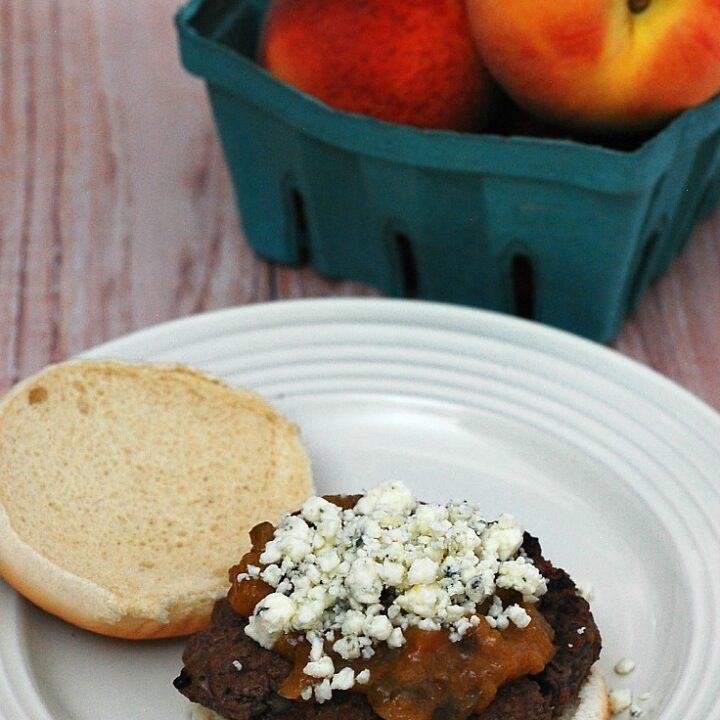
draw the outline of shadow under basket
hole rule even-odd
[[[611,340],[652,279],[664,271],[683,246],[697,220],[711,212],[720,200],[720,97],[684,114],[637,149],[627,152],[566,140],[417,130],[335,110],[275,80],[253,61],[267,0],[193,0],[176,15],[182,61],[187,70],[205,79],[248,240],[259,256],[284,264],[311,263],[322,276],[363,281],[390,296],[405,296],[470,305],[531,318],[601,342]]]

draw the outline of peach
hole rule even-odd
[[[491,85],[473,41],[464,0],[273,0],[264,23],[259,55],[260,63],[277,78],[341,110],[369,115],[383,120],[417,126],[461,131],[479,129],[488,103]]]
[[[546,120],[585,130],[608,132],[648,129],[659,125],[686,109],[701,103],[720,91],[720,0],[468,0],[468,8],[474,35],[487,67],[512,98],[525,109]]]

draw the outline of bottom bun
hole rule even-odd
[[[589,675],[579,692],[577,700],[568,706],[559,717],[558,720],[607,720],[610,714],[609,710],[608,693],[604,679],[597,666],[593,666]]]
[[[191,703],[191,707],[190,716],[191,720],[226,720],[215,712],[195,703]]]
[[[602,675],[595,665],[580,691],[577,700],[566,708],[557,720],[608,720],[609,716],[608,694],[606,685]],[[195,703],[191,703],[191,720],[226,720],[215,712]]]

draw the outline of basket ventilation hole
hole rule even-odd
[[[305,202],[303,196],[297,189],[293,188],[290,194],[291,198],[292,220],[298,244],[298,249],[300,258],[300,262],[306,262],[309,258],[309,230]]]
[[[518,254],[513,257],[511,271],[515,313],[519,317],[527,319],[534,319],[535,315],[535,283],[533,263],[526,255]]]
[[[416,298],[418,295],[418,280],[417,265],[411,241],[407,236],[401,233],[396,233],[394,237],[402,275],[403,291],[405,296],[411,298]]]

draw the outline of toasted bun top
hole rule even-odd
[[[103,634],[129,638],[167,637],[195,632],[206,625],[214,601],[228,590],[228,568],[249,549],[248,530],[260,520],[277,520],[283,511],[294,510],[313,492],[309,462],[297,429],[259,396],[187,368],[83,361],[52,366],[14,387],[0,402],[0,575],[34,603],[72,623]]]
[[[567,707],[557,720],[608,720],[610,714],[609,709],[607,689],[603,678],[597,667],[593,667],[587,680],[581,688],[577,701]],[[215,712],[195,703],[191,703],[191,720],[226,720]]]

